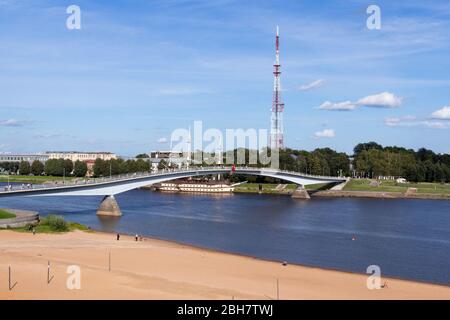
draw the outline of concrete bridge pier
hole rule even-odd
[[[101,202],[99,207],[97,211],[97,215],[104,216],[121,217],[122,213],[118,204],[113,194],[109,196],[105,196]]]
[[[310,196],[307,191],[304,187],[303,185],[299,185],[296,190],[295,190],[291,196],[294,199],[302,199],[306,200],[310,199]]]

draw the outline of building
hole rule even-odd
[[[89,162],[94,161],[98,159],[106,160],[117,159],[116,154],[109,152],[90,152],[68,151],[49,151],[45,153],[48,155],[49,159],[68,159],[73,162],[78,161]]]
[[[45,162],[50,158],[47,154],[12,154],[6,153],[4,154],[0,154],[0,162],[16,162],[27,161],[31,163],[36,160],[40,161],[44,163]]]
[[[189,164],[191,161],[190,156],[189,154],[186,158],[183,153],[184,152],[162,151],[151,151],[148,155],[153,168],[156,169],[161,161],[163,160],[169,165],[175,165],[179,167]]]
[[[407,183],[407,180],[404,178],[400,177],[396,179],[396,183],[402,184]]]

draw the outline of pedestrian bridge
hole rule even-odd
[[[232,171],[231,167],[225,167],[220,167],[185,168],[172,170],[166,169],[155,172],[149,172],[114,176],[106,178],[95,178],[95,179],[72,181],[64,183],[38,185],[31,188],[25,188],[15,185],[0,191],[0,197],[23,196],[111,196],[125,192],[134,189],[153,184],[176,179],[208,175],[226,174],[228,173],[276,178],[302,186],[321,183],[340,183],[347,180],[343,177],[337,177],[317,176],[294,172],[279,170],[268,168],[257,168],[239,167]]]

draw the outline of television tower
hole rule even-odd
[[[270,149],[284,149],[283,124],[283,118],[284,104],[281,100],[281,90],[280,77],[281,73],[280,68],[281,67],[279,57],[279,28],[277,25],[276,36],[276,58],[274,66],[274,87],[272,108],[270,138]]]

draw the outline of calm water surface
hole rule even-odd
[[[203,247],[254,256],[267,259],[356,272],[365,273],[367,266],[374,264],[380,266],[383,275],[450,285],[450,201],[388,199],[390,200],[345,198],[315,198],[309,201],[294,200],[289,197],[279,196],[241,194],[219,196],[209,195],[166,194],[142,190],[134,190],[116,196],[124,215],[120,218],[99,218],[94,214],[102,197],[42,197],[0,198],[0,207],[6,207],[39,211],[42,215],[57,213],[65,216],[69,220],[79,222],[98,230],[151,236],[185,243]],[[354,235],[358,240],[352,241]]]

